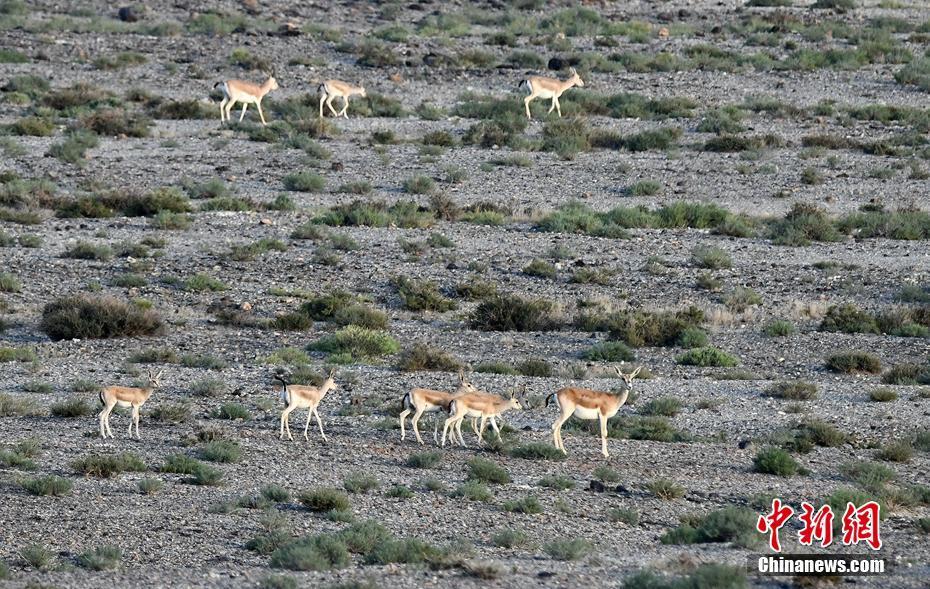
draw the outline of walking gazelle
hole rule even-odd
[[[320,430],[322,441],[327,442],[318,410],[318,406],[328,392],[337,388],[334,380],[335,374],[335,369],[331,369],[327,377],[320,386],[288,384],[282,376],[276,374],[274,378],[283,384],[283,390],[281,394],[281,398],[285,407],[281,414],[280,421],[280,434],[279,439],[283,439],[286,431],[289,440],[293,440],[289,427],[289,414],[297,408],[307,408],[308,412],[304,432],[304,438],[309,442],[308,431],[311,415],[315,416]]]
[[[262,124],[267,125],[261,106],[262,99],[270,92],[279,88],[273,72],[262,85],[235,79],[215,83],[214,88],[220,88],[224,96],[220,106],[221,122],[227,122],[231,120],[230,115],[232,109],[237,102],[242,104],[242,111],[238,121],[242,121],[249,104],[255,104],[259,113]]]
[[[479,392],[477,388],[465,379],[464,370],[459,370],[459,385],[456,391],[452,393],[418,387],[405,394],[402,403],[404,408],[400,415],[401,440],[405,440],[405,422],[410,413],[414,413],[412,420],[412,427],[417,440],[420,444],[424,444],[418,429],[418,422],[423,413],[442,411],[449,412],[450,405],[453,399],[462,394]],[[434,427],[434,441],[438,443],[436,427],[438,427],[438,421]]]
[[[479,447],[483,442],[483,435],[489,419],[492,427],[500,441],[501,435],[495,418],[510,409],[521,410],[522,406],[517,397],[514,390],[508,399],[492,394],[479,392],[460,395],[455,397],[450,404],[450,410],[451,416],[445,421],[441,445],[445,446],[447,431],[452,430],[451,438],[454,442],[457,432],[460,445],[466,446],[461,433],[461,423],[467,417],[481,417],[480,427],[477,432]]]
[[[101,390],[99,398],[103,408],[98,415],[101,438],[114,437],[109,424],[110,415],[116,406],[127,407],[133,407],[129,426],[129,436],[132,437],[132,427],[134,422],[136,429],[136,438],[140,440],[139,427],[140,416],[139,409],[145,403],[160,384],[159,380],[163,372],[155,374],[148,370],[149,383],[146,387],[109,386]]]
[[[623,389],[619,393],[596,391],[589,389],[574,387],[563,388],[545,398],[547,407],[553,396],[561,411],[560,415],[552,426],[554,443],[563,453],[567,454],[561,434],[561,429],[564,423],[573,415],[586,420],[599,419],[603,456],[609,457],[607,446],[607,420],[613,417],[628,398],[633,386],[633,380],[641,370],[642,365],[630,373],[625,375],[618,366],[614,368],[623,382]]]
[[[562,116],[560,107],[559,98],[565,91],[575,86],[581,87],[585,84],[574,68],[570,68],[571,77],[564,81],[553,78],[538,76],[532,76],[520,82],[519,86],[528,90],[529,94],[524,100],[526,113],[529,119],[532,119],[530,111],[530,103],[534,98],[551,99],[552,102],[547,114],[551,113],[553,109],[556,109],[560,118]]]
[[[355,86],[339,80],[326,80],[318,86],[318,93],[320,94],[319,109],[319,117],[324,118],[323,110],[324,102],[335,117],[343,116],[348,119],[347,112],[350,97],[356,95],[363,97],[367,96],[365,88],[361,86]],[[344,103],[342,110],[337,113],[332,104],[333,100],[338,97],[342,97]]]

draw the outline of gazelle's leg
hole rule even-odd
[[[232,109],[235,105],[235,101],[231,99],[230,99],[226,106],[226,120],[227,122],[231,122],[231,111]]]
[[[602,445],[602,454],[606,457],[610,457],[607,448],[607,418],[603,414],[599,414],[600,424],[600,429]]]
[[[550,108],[547,113],[547,114],[551,114],[551,113],[555,108],[557,104],[557,100],[554,96],[553,98],[550,107]]]
[[[106,417],[105,418],[106,432],[110,438],[113,438],[114,436],[111,429],[110,420],[112,412],[115,406],[115,404],[108,406]]]
[[[559,117],[563,117],[560,109],[560,103],[558,98],[556,95],[553,100],[555,104],[557,112]]]
[[[483,444],[483,435],[486,427],[487,421],[487,417],[482,414],[479,432],[478,434],[479,446]]]
[[[494,418],[493,415],[490,419],[490,423],[492,428],[496,434],[499,441],[502,442],[502,439],[500,430],[496,422],[495,416]]]
[[[463,417],[456,422],[456,430],[459,442],[463,447],[467,445],[466,444],[462,432],[463,425],[465,416],[461,416]],[[477,429],[476,418],[472,418],[472,425],[473,433],[477,434]]]
[[[323,106],[327,96],[326,94],[322,94],[320,97],[319,106],[319,114],[320,118],[323,118]]]
[[[326,100],[326,104],[327,106],[334,116],[338,117],[339,115],[332,105],[332,101],[334,100],[335,96],[329,95]]]
[[[573,411],[567,411],[563,409],[562,413],[553,425],[553,433],[555,445],[565,454],[567,454],[561,432],[562,427],[565,422],[571,415]]]
[[[419,432],[418,425],[419,420],[425,410],[418,407],[412,420],[412,424],[416,439],[421,445],[424,443]]]
[[[532,100],[535,97],[532,95],[528,95],[524,100],[525,108],[528,119],[532,119],[529,105]]]
[[[133,409],[133,421],[135,422],[136,438],[141,439],[139,430],[140,414],[140,407],[136,405]]]
[[[440,417],[437,413],[437,415],[433,421],[434,421],[434,443],[438,444],[438,426],[440,418]]]
[[[445,447],[447,432],[451,423],[454,427],[454,422],[455,416],[451,416],[444,421],[444,427],[441,442],[441,447]],[[454,429],[453,430],[453,436],[454,434]]]
[[[410,413],[410,409],[405,409],[400,413],[399,417],[401,433],[401,440],[403,441],[405,438],[405,422],[407,417]]]
[[[261,121],[263,125],[267,124],[265,118],[264,120],[263,112],[261,106],[261,102],[259,101],[255,103],[259,112]]]
[[[248,106],[248,102],[243,102],[243,105],[239,120],[239,122],[242,122]]]
[[[295,406],[289,406],[283,410],[281,416],[281,432],[282,430],[281,438],[282,440],[285,432],[289,440],[293,440],[289,427],[289,417],[290,413],[294,410]]]
[[[225,121],[225,107],[228,101],[228,98],[224,97],[220,104],[221,122],[221,123]]]
[[[103,408],[98,415],[99,424],[100,432],[101,437],[105,439],[107,437],[106,434],[105,421],[108,415],[108,408],[105,404]]]
[[[306,441],[309,441],[308,434],[308,430],[309,424],[313,413],[313,409],[312,407],[308,409],[308,412],[305,425],[304,436]]]
[[[320,416],[316,407],[312,409],[319,427],[322,440],[325,442],[327,441],[323,428]]]

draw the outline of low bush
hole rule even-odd
[[[800,469],[799,465],[791,455],[783,449],[775,447],[767,447],[759,451],[754,459],[754,468],[756,472],[781,476],[791,476],[798,473]]]
[[[676,360],[679,364],[706,367],[732,367],[738,365],[739,361],[736,357],[713,347],[704,347],[702,348],[694,348],[678,356]]]
[[[42,313],[41,328],[52,340],[73,339],[98,339],[162,334],[164,330],[164,323],[157,313],[110,297],[87,295],[74,295],[57,299],[45,305]]]
[[[857,373],[878,374],[882,371],[881,361],[875,355],[861,351],[846,351],[832,354],[826,359],[826,367],[833,372],[846,373]]]

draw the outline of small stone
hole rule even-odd
[[[344,170],[344,164],[341,162],[333,162],[331,165],[331,170],[334,171],[340,172]]]
[[[567,65],[567,61],[559,57],[552,57],[548,62],[547,66],[549,70],[563,70]]]
[[[592,492],[602,493],[606,491],[606,487],[602,482],[595,480],[591,480],[589,483],[589,490],[594,491]]]
[[[404,80],[403,76],[399,73],[393,73],[389,76],[389,80],[395,83],[400,83],[404,81]]]
[[[141,17],[139,13],[134,6],[123,6],[118,9],[118,16],[121,21],[130,23],[139,21]]]
[[[263,218],[260,220],[260,224],[265,225],[272,225],[274,224],[272,220],[268,218]]]
[[[666,27],[661,27],[658,32],[658,37],[661,39],[668,39],[670,33],[668,28]]]

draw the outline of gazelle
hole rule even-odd
[[[521,410],[522,406],[516,397],[515,392],[511,392],[510,398],[506,399],[497,395],[478,392],[480,393],[469,393],[457,396],[450,402],[450,411],[451,415],[445,422],[441,445],[445,446],[447,432],[451,429],[453,442],[457,431],[460,445],[466,446],[461,434],[461,422],[467,417],[481,417],[480,429],[477,431],[479,447],[483,442],[483,436],[487,421],[491,421],[492,428],[501,441],[500,431],[497,426],[495,418],[510,409]]]
[[[535,98],[549,99],[553,100],[547,114],[556,109],[560,118],[561,116],[559,98],[565,91],[575,86],[581,87],[585,84],[574,68],[570,68],[571,75],[567,80],[563,81],[553,78],[538,76],[532,76],[520,82],[519,87],[528,89],[529,94],[524,100],[527,117],[532,120],[529,104]]]
[[[326,80],[319,85],[318,90],[320,95],[319,110],[320,118],[323,118],[323,108],[324,102],[334,116],[348,118],[346,113],[349,103],[349,97],[356,95],[363,97],[367,96],[365,88],[361,86],[355,86],[339,80]],[[343,98],[344,104],[342,109],[338,114],[332,106],[332,101],[338,97]]]
[[[607,420],[613,417],[626,401],[633,387],[633,380],[641,370],[642,365],[629,374],[624,374],[619,367],[615,367],[616,372],[623,382],[623,390],[619,393],[596,391],[584,388],[570,387],[563,388],[545,398],[547,408],[553,396],[562,413],[552,425],[554,445],[564,453],[567,454],[561,434],[561,429],[563,425],[573,414],[582,419],[588,420],[599,419],[602,448],[602,454],[606,457],[610,456],[607,449]]]
[[[214,85],[214,89],[220,87],[223,93],[224,97],[220,104],[221,122],[227,122],[231,120],[230,115],[232,108],[238,102],[243,104],[240,116],[239,123],[243,120],[246,111],[249,104],[255,104],[259,112],[262,124],[267,125],[261,106],[261,102],[265,95],[271,91],[279,88],[273,72],[266,81],[260,85],[245,81],[235,79],[218,82]]]
[[[139,409],[145,403],[160,384],[159,380],[163,373],[153,374],[148,370],[149,384],[145,387],[108,386],[100,391],[99,398],[103,408],[98,415],[99,420],[100,434],[102,438],[114,437],[109,424],[109,417],[115,406],[132,407],[132,413],[129,426],[129,436],[132,437],[132,427],[134,422],[136,429],[136,438],[140,440],[139,427],[140,416]]]
[[[308,431],[311,415],[315,415],[320,431],[322,439],[326,443],[326,438],[317,408],[322,400],[329,391],[337,388],[334,379],[336,369],[332,369],[320,387],[308,385],[289,385],[281,375],[275,375],[275,379],[280,381],[283,385],[281,396],[282,401],[285,407],[281,414],[280,423],[280,434],[279,439],[283,439],[286,431],[289,440],[293,440],[289,427],[289,414],[297,408],[307,408],[308,412],[304,432],[304,438],[309,442]]]
[[[452,393],[422,388],[415,388],[404,395],[402,402],[404,409],[400,414],[401,440],[405,440],[405,420],[413,411],[412,426],[417,440],[420,444],[424,444],[418,429],[418,422],[423,413],[442,411],[449,412],[451,401],[458,395],[469,393],[477,393],[478,389],[465,379],[464,370],[459,370],[459,385],[456,391]],[[438,442],[436,429],[438,425],[438,420],[434,429],[434,441]]]

